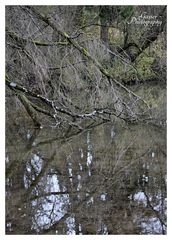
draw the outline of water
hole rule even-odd
[[[79,235],[88,234],[99,234],[103,235],[112,234],[166,234],[166,134],[165,130],[151,126],[145,125],[129,126],[116,123],[101,125],[78,134],[72,130],[65,131],[59,128],[55,129],[45,128],[38,130],[34,129],[30,126],[7,126],[6,133],[6,234],[75,234]]]

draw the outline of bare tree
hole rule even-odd
[[[72,25],[63,21],[65,14],[65,7],[61,6],[57,8],[46,16],[40,13],[42,7],[22,6],[8,8],[7,15],[7,25],[6,29],[7,39],[7,67],[6,84],[15,92],[28,113],[36,124],[40,121],[36,116],[38,111],[42,114],[47,115],[57,123],[63,119],[67,120],[65,115],[70,117],[68,120],[74,122],[78,125],[77,120],[85,119],[99,119],[104,121],[108,121],[112,120],[113,116],[120,118],[126,121],[134,121],[143,120],[150,115],[147,115],[149,108],[147,103],[119,81],[104,67],[102,63],[103,59],[108,60],[110,56],[107,47],[93,37],[90,41],[85,34],[73,36],[66,33],[64,29],[71,29]],[[72,20],[76,23],[76,18],[84,7],[78,7]],[[16,22],[10,22],[11,16],[17,15]],[[22,71],[16,71],[19,67]],[[46,13],[46,6],[44,10]],[[78,90],[80,94],[77,94]]]

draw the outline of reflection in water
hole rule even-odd
[[[54,175],[48,176],[46,178],[46,183],[47,183],[44,187],[43,192],[44,190],[44,195],[40,198],[38,190],[36,196],[37,194],[38,198],[36,200],[32,200],[32,208],[36,210],[34,215],[32,228],[39,232],[42,228],[46,228],[47,229],[53,225],[53,223],[57,221],[63,217],[67,211],[66,208],[69,204],[69,195],[67,194],[56,196],[55,192],[56,193],[60,192],[60,188],[59,183],[57,176],[58,175],[52,174]]]
[[[111,138],[113,139],[114,138],[116,133],[115,132],[115,128],[116,127],[112,126],[111,131]]]
[[[59,129],[43,129],[38,131],[30,128],[19,132],[14,128],[7,127],[6,152],[6,234],[13,234],[105,234],[166,234],[166,145],[165,131],[148,126],[131,126],[117,125],[104,124],[79,134],[71,134],[70,129],[66,132],[70,137],[64,135],[64,131]]]
[[[151,217],[153,218],[148,218],[150,219],[145,221],[144,223],[144,220],[141,224],[142,230],[143,228],[143,233],[146,234],[146,233],[153,234],[162,234],[161,225],[161,223],[158,218],[157,218]]]
[[[66,219],[66,221],[68,229],[66,233],[66,234],[70,235],[68,234],[72,235],[70,234],[76,234],[75,229],[75,218],[74,217],[70,217]]]
[[[144,193],[145,192],[140,192],[142,191],[135,193],[133,197],[134,202],[135,201],[138,201],[138,203],[141,202],[139,203],[143,203],[143,204],[146,208],[147,204],[147,199]]]
[[[100,198],[102,201],[106,201],[106,199],[107,193],[102,193],[100,197]]]
[[[88,171],[88,175],[91,176],[91,172],[90,167],[91,164],[93,159],[92,152],[92,146],[90,140],[90,133],[88,130],[87,135],[87,163]]]
[[[81,176],[79,175],[76,177],[78,178],[78,182],[77,191],[80,191],[82,187],[81,182]]]

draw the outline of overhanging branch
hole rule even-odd
[[[18,46],[23,47],[25,47],[26,43],[31,43],[37,46],[53,46],[64,45],[62,46],[68,45],[68,42],[56,41],[58,42],[46,42],[42,41],[34,40],[27,38],[23,38],[16,33],[12,31],[7,28],[6,27],[6,32],[9,37],[10,35],[10,38],[16,41]]]
[[[137,120],[135,119],[129,119],[122,116],[122,112],[117,112],[117,110],[115,109],[110,110],[106,108],[100,109],[94,109],[92,112],[88,113],[84,113],[80,114],[72,112],[66,109],[56,106],[53,101],[38,94],[34,92],[29,90],[17,83],[9,80],[8,76],[6,76],[6,85],[12,90],[16,92],[17,91],[18,91],[20,96],[21,94],[19,93],[26,94],[22,97],[26,100],[29,105],[29,107],[31,107],[38,112],[40,112],[51,117],[51,118],[56,119],[57,112],[58,113],[64,114],[72,118],[72,122],[68,121],[70,125],[80,128],[82,128],[77,124],[75,124],[75,122],[78,118],[80,120],[91,119],[95,120],[98,119],[102,120],[104,122],[111,121],[111,116],[114,116],[123,120],[130,121]],[[51,111],[47,111],[33,103],[29,100],[28,99],[25,95],[29,95],[27,96],[33,97],[39,100],[44,104],[49,107]],[[34,118],[32,118],[32,114],[31,112],[31,117],[34,121]]]
[[[140,100],[141,101],[145,104],[147,108],[149,108],[148,104],[140,97],[126,87],[121,83],[115,79],[114,78],[97,60],[98,59],[93,58],[86,48],[82,47],[79,43],[72,39],[67,33],[62,31],[63,30],[58,29],[56,25],[51,18],[52,17],[45,17],[35,10],[35,8],[31,6],[26,6],[25,9],[30,12],[31,11],[37,19],[39,19],[51,27],[54,31],[55,32],[60,35],[65,39],[66,39],[69,44],[70,44],[75,48],[90,61],[96,66],[103,75],[104,76],[107,78],[110,85],[114,84],[126,93],[133,96],[135,98]]]

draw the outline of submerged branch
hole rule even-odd
[[[28,114],[31,118],[32,119],[34,124],[36,127],[40,127],[41,125],[37,118],[36,114],[30,103],[24,94],[22,94],[18,92],[17,95],[19,99],[25,108]]]

